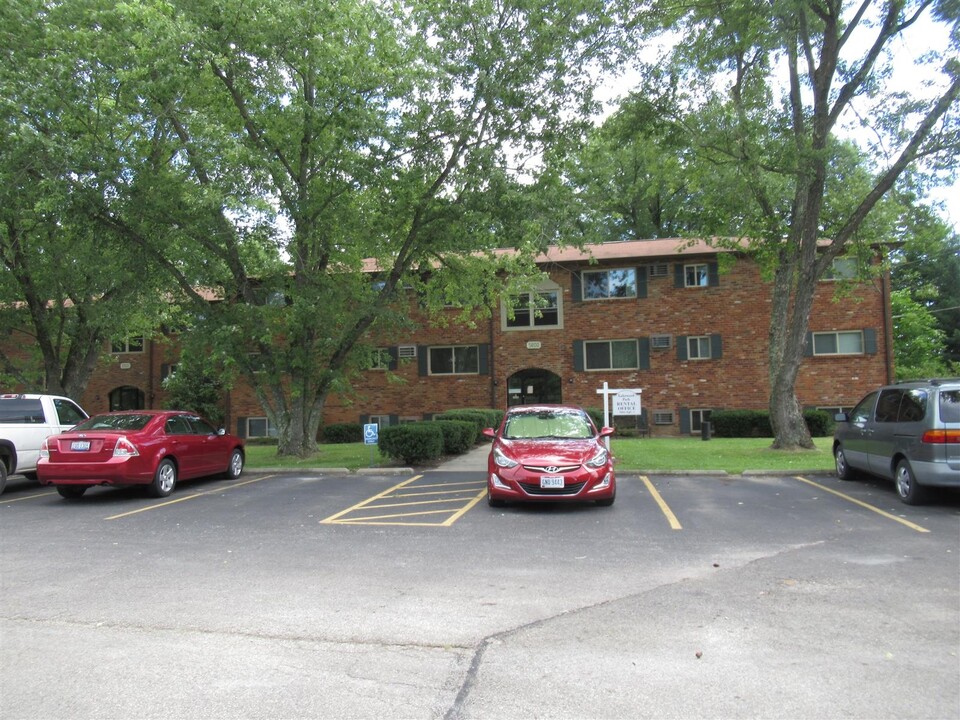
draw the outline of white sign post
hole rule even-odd
[[[641,397],[642,389],[611,389],[605,380],[602,388],[595,392],[604,396],[604,426],[611,427],[610,403],[609,399],[613,395],[613,415],[641,415]],[[605,442],[609,451],[609,436]]]

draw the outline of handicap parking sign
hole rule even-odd
[[[365,444],[378,444],[378,424],[374,423],[367,424],[364,424],[363,428],[364,440]]]

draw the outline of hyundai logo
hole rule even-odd
[[[549,473],[558,473],[560,470],[560,468],[555,466],[550,466],[545,468],[545,471]]]

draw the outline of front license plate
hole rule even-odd
[[[90,441],[73,441],[71,444],[71,450],[76,451],[88,451],[90,448]]]
[[[564,488],[564,477],[548,476],[541,476],[540,481],[540,486],[542,489],[559,488]]]

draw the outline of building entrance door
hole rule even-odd
[[[520,371],[510,376],[507,381],[508,395],[508,408],[517,405],[539,403],[562,403],[562,382],[560,376],[545,369],[532,368]]]

